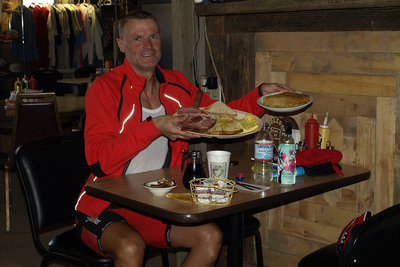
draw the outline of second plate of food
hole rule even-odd
[[[311,104],[313,100],[312,96],[306,93],[297,91],[295,92],[277,92],[262,96],[257,101],[258,105],[270,111],[284,113],[288,112],[292,112],[300,110]]]

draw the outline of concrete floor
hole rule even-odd
[[[41,258],[35,249],[32,240],[25,201],[21,191],[21,189],[17,175],[14,171],[10,173],[11,183],[12,212],[11,217],[11,233],[5,233],[5,217],[4,184],[4,172],[0,170],[0,267],[23,267],[40,266]],[[178,266],[177,262],[181,262],[185,255],[185,252],[169,253],[170,267]],[[147,260],[146,267],[156,267],[161,266],[161,256],[155,256]],[[217,265],[219,267],[226,266],[225,259],[226,248],[223,248],[220,259]],[[44,233],[42,240],[46,243],[57,231],[45,234]],[[255,266],[255,263],[245,263],[245,267]],[[51,266],[68,266],[66,265],[52,264]]]

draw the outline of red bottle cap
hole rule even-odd
[[[238,173],[236,179],[236,181],[244,181],[244,178],[243,173]]]

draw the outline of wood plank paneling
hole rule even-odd
[[[311,201],[300,201],[300,214],[301,218],[309,221],[328,225],[339,228],[341,228],[348,224],[350,220],[359,215],[359,213],[352,210],[348,210],[335,207],[328,207],[324,205],[318,204]]]
[[[395,120],[395,98],[380,97],[377,101],[377,114],[376,137],[376,184],[375,189],[376,203],[376,211],[379,211],[393,205],[393,195],[394,173],[394,166],[395,128],[394,122]]]
[[[341,73],[352,74],[375,75],[394,75],[400,72],[400,54],[397,52],[391,53],[371,52],[367,53],[353,52],[349,53],[345,52],[315,52],[311,53],[307,52],[291,52],[271,52],[271,70],[276,71],[304,72],[319,73]]]
[[[374,201],[375,197],[374,193],[375,189],[375,168],[371,168],[371,166],[375,166],[376,161],[375,157],[376,153],[375,145],[376,135],[375,131],[376,127],[375,123],[375,119],[362,117],[358,117],[357,122],[357,132],[356,161],[356,165],[363,166],[370,169],[371,173],[370,179],[357,185],[358,189],[357,202],[358,206],[357,210],[360,212],[363,212],[372,208],[370,207],[374,207]]]
[[[331,94],[327,95],[326,93],[310,93],[313,97],[313,103],[306,113],[312,113],[321,114],[322,118],[318,118],[319,122],[322,122],[324,114],[328,111],[331,118],[342,116],[360,116],[371,117],[375,118],[376,112],[376,96],[359,96],[339,94]],[[299,91],[307,91],[308,89],[303,90],[299,89],[297,83],[295,86],[294,83],[291,87]],[[299,87],[303,87],[300,84]]]
[[[396,97],[397,80],[396,77],[390,76],[355,75],[320,74],[302,73],[288,73],[287,78],[287,84],[299,91],[314,92],[330,94],[339,94],[352,95],[371,96]]]
[[[302,236],[312,240],[324,243],[328,243],[335,242],[339,234],[340,234],[341,228],[325,225],[298,218],[287,216],[283,216],[283,224],[285,232],[293,234],[293,235]]]
[[[397,40],[400,39],[400,31],[365,31],[341,32],[336,32],[263,32],[255,34],[255,50],[262,52],[268,51],[275,52],[287,52],[288,56],[284,54],[275,56],[280,60],[289,61],[285,58],[294,58],[293,52],[299,53],[298,61],[314,61],[318,59],[320,53],[327,53],[326,60],[333,60],[329,57],[335,56],[338,53],[351,53],[371,53],[372,57],[377,56],[376,53],[386,53],[395,55],[400,52],[400,48]],[[349,61],[344,60],[344,64]],[[368,70],[364,65],[364,70]],[[307,62],[301,62],[303,65]],[[368,66],[374,69],[374,66]],[[393,41],[386,41],[389,39]]]

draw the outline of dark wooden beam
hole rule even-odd
[[[219,3],[206,3],[194,6],[197,16],[229,15],[227,14],[250,14],[272,12],[317,10],[340,9],[368,8],[383,7],[396,7],[400,6],[400,0],[321,0],[317,1],[313,0],[256,0],[244,0],[246,1]]]
[[[234,15],[225,15],[225,22],[226,32],[282,32],[305,31],[309,32],[322,31],[395,31],[400,29],[400,7],[390,8],[373,8],[351,9],[320,10],[306,11],[281,12]]]

